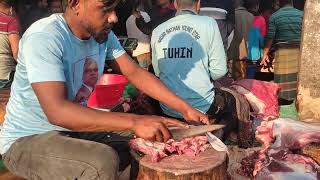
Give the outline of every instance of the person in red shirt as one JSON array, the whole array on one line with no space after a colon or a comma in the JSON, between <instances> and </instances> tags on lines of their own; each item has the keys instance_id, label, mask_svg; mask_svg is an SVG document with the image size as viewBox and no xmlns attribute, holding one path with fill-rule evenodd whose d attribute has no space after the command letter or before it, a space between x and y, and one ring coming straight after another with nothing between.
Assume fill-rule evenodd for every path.
<instances>
[{"instance_id":1,"label":"person in red shirt","mask_svg":"<svg viewBox=\"0 0 320 180\"><path fill-rule=\"evenodd\" d=\"M18 50L18 46L20 38L20 25L14 9L14 0L2 0L0 3L0 88L2 89L10 87L12 83L17 59Z\"/></svg>"}]
</instances>

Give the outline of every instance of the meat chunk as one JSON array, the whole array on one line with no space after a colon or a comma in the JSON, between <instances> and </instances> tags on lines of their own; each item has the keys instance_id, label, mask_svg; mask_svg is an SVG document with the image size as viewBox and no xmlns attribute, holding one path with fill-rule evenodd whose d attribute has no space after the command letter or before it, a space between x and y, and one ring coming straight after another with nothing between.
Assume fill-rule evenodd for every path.
<instances>
[{"instance_id":1,"label":"meat chunk","mask_svg":"<svg viewBox=\"0 0 320 180\"><path fill-rule=\"evenodd\" d=\"M284 151L285 153L280 152L282 153L271 154L269 155L270 159L268 163L258 172L257 173L256 178L259 179L268 179L272 180L285 179L306 179L315 180L320 178L319 174L320 168L318 164L310 158L300 155L296 154L292 154L288 151Z\"/></svg>"},{"instance_id":2,"label":"meat chunk","mask_svg":"<svg viewBox=\"0 0 320 180\"><path fill-rule=\"evenodd\" d=\"M265 120L275 119L279 117L278 104L278 93L280 89L280 88L277 84L263 81L248 79L243 79L245 80L236 81L232 87L239 93L245 96L250 104L252 108L259 118L261 118Z\"/></svg>"},{"instance_id":3,"label":"meat chunk","mask_svg":"<svg viewBox=\"0 0 320 180\"><path fill-rule=\"evenodd\" d=\"M205 149L209 146L207 137L205 136L196 136L198 137L186 138L180 141L169 140L167 143L152 142L139 138L133 139L129 141L129 144L131 148L135 150L151 156L152 163L153 162L157 162L163 158L168 156L174 153L176 153L180 155L184 154L192 156L195 156L201 152L205 151Z\"/></svg>"},{"instance_id":4,"label":"meat chunk","mask_svg":"<svg viewBox=\"0 0 320 180\"><path fill-rule=\"evenodd\" d=\"M135 138L137 139L130 140L129 143L130 147L133 149L145 154L147 154L151 156L153 162L157 162L158 160L168 156L165 152L166 146L166 144L157 142L153 142L147 141L141 138Z\"/></svg>"},{"instance_id":5,"label":"meat chunk","mask_svg":"<svg viewBox=\"0 0 320 180\"><path fill-rule=\"evenodd\" d=\"M311 143L320 143L320 126L305 123L298 121L287 119L279 119L271 121L263 121L257 129L256 136L257 140L264 146L260 151L255 153L248 157L242 159L239 174L245 175L249 177L255 177L258 179L320 179L320 167L313 159L299 154L293 154L291 150L299 149Z\"/></svg>"},{"instance_id":6,"label":"meat chunk","mask_svg":"<svg viewBox=\"0 0 320 180\"><path fill-rule=\"evenodd\" d=\"M299 149L311 143L320 143L320 127L319 125L315 125L309 124L299 121L297 121L289 119L279 119L274 121L272 133L274 138L275 138L275 141L272 146L275 149L286 149L284 148L293 149Z\"/></svg>"}]
</instances>

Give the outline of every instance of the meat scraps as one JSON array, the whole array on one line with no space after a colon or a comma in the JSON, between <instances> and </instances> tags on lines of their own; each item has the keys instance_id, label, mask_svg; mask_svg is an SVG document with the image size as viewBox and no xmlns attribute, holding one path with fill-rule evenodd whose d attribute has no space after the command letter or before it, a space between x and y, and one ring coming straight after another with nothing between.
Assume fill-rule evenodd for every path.
<instances>
[{"instance_id":1,"label":"meat scraps","mask_svg":"<svg viewBox=\"0 0 320 180\"><path fill-rule=\"evenodd\" d=\"M209 147L208 140L206 136L197 136L195 137L182 139L181 141L175 141L171 139L167 143L153 142L148 141L141 138L138 138L130 140L129 143L130 147L134 150L138 151L147 155L151 156L152 163L153 162L157 162L163 158L168 156L174 153L181 155L184 154L191 156L195 156L201 152L205 151L206 148Z\"/></svg>"},{"instance_id":2,"label":"meat scraps","mask_svg":"<svg viewBox=\"0 0 320 180\"><path fill-rule=\"evenodd\" d=\"M272 121L265 121L257 128L256 137L259 142L264 146L259 152L254 153L250 156L242 159L241 166L238 173L250 177L255 177L259 179L320 179L320 167L315 161L308 157L297 154L293 154L291 150L299 149L311 143L320 143L320 127L315 125L305 123L289 119L279 119Z\"/></svg>"},{"instance_id":3,"label":"meat scraps","mask_svg":"<svg viewBox=\"0 0 320 180\"><path fill-rule=\"evenodd\" d=\"M280 89L279 85L272 83L263 81L248 79L243 79L245 80L236 81L232 87L239 93L245 96L252 108L259 118L266 120L275 119L279 117L278 104L278 93Z\"/></svg>"},{"instance_id":4,"label":"meat scraps","mask_svg":"<svg viewBox=\"0 0 320 180\"><path fill-rule=\"evenodd\" d=\"M252 178L259 179L277 180L288 179L311 179L315 180L320 178L320 167L315 161L308 157L302 155L296 154L292 154L292 152L283 150L275 153L268 152L265 159L261 160L259 156L260 156L259 152L255 152L249 156L242 159L240 169L237 171L240 175L245 176Z\"/></svg>"},{"instance_id":5,"label":"meat scraps","mask_svg":"<svg viewBox=\"0 0 320 180\"><path fill-rule=\"evenodd\" d=\"M291 149L289 150L299 149L311 143L320 143L320 126L309 124L299 121L288 119L282 118L272 121L263 121L257 129L256 136L257 140L264 146L267 148L272 145L272 149ZM275 141L272 143L273 139Z\"/></svg>"},{"instance_id":6,"label":"meat scraps","mask_svg":"<svg viewBox=\"0 0 320 180\"><path fill-rule=\"evenodd\" d=\"M319 125L315 125L304 123L304 122L287 119L279 119L274 121L273 122L273 137L275 137L276 141L272 144L273 149L285 149L287 148L292 150L295 149L300 149L305 146L311 143L320 143L320 127Z\"/></svg>"}]
</instances>

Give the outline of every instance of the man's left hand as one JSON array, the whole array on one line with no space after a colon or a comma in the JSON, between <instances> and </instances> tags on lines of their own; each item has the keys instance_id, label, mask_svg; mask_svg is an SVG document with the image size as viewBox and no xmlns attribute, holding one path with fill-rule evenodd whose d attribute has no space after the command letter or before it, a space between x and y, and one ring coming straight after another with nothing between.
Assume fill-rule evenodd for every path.
<instances>
[{"instance_id":1,"label":"man's left hand","mask_svg":"<svg viewBox=\"0 0 320 180\"><path fill-rule=\"evenodd\" d=\"M207 125L209 124L209 120L208 116L197 110L193 108L191 108L187 110L186 113L183 114L183 117L186 121L190 122L194 122L199 123L199 122L203 124L207 124Z\"/></svg>"}]
</instances>

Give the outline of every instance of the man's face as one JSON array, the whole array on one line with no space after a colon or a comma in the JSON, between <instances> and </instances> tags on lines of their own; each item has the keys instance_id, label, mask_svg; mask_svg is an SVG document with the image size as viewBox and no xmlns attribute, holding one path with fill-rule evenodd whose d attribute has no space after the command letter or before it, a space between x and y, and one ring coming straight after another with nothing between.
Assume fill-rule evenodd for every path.
<instances>
[{"instance_id":1,"label":"man's face","mask_svg":"<svg viewBox=\"0 0 320 180\"><path fill-rule=\"evenodd\" d=\"M87 85L92 86L90 87L94 87L97 82L98 78L98 66L96 62L91 60L90 62L85 64L83 76L83 82Z\"/></svg>"},{"instance_id":2,"label":"man's face","mask_svg":"<svg viewBox=\"0 0 320 180\"><path fill-rule=\"evenodd\" d=\"M116 0L80 0L79 17L80 15L81 22L83 26L90 35L95 38L95 40L99 43L103 43L107 41L109 32L110 32L113 26L118 20L115 11L114 7L115 9L116 2L112 3L107 2L114 1Z\"/></svg>"}]
</instances>

